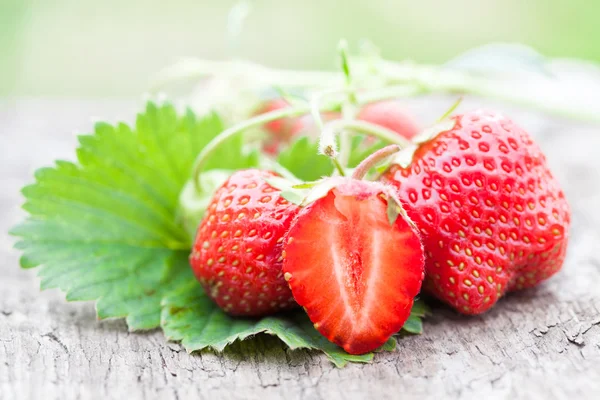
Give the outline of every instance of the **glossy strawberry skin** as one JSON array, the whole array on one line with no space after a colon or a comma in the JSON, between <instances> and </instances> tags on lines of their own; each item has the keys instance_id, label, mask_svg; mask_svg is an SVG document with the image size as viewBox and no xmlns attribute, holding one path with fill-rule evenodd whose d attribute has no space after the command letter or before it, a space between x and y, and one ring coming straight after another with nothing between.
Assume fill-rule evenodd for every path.
<instances>
[{"instance_id":1,"label":"glossy strawberry skin","mask_svg":"<svg viewBox=\"0 0 600 400\"><path fill-rule=\"evenodd\" d=\"M392 225L387 217L387 202L380 184L349 179L333 189L325 196L301 210L286 237L285 242L283 271L298 304L302 305L320 333L352 354L360 354L374 350L384 344L391 335L399 331L410 314L414 298L419 292L424 275L424 253L416 228L400 214Z\"/></svg>"},{"instance_id":2,"label":"glossy strawberry skin","mask_svg":"<svg viewBox=\"0 0 600 400\"><path fill-rule=\"evenodd\" d=\"M570 220L570 209L562 191L547 166L545 156L527 133L507 118L494 112L477 111L453 118L455 124L453 128L420 145L414 155L412 163L407 169L394 164L383 175L381 180L395 186L407 212L420 229L426 252L426 280L424 288L462 313L479 314L489 310L503 294L509 291L532 287L556 273L562 266L567 246Z\"/></svg>"},{"instance_id":3,"label":"glossy strawberry skin","mask_svg":"<svg viewBox=\"0 0 600 400\"><path fill-rule=\"evenodd\" d=\"M391 130L408 139L413 138L420 130L419 125L409 112L396 100L386 100L365 105L357 115L357 119L379 125Z\"/></svg>"},{"instance_id":4,"label":"glossy strawberry skin","mask_svg":"<svg viewBox=\"0 0 600 400\"><path fill-rule=\"evenodd\" d=\"M279 196L279 191L267 184L264 180L277 175L271 172L256 170L237 171L217 190L198 229L190 260L193 271L209 296L215 301L218 306L231 315L248 316L259 316L269 314L297 306L282 275L282 247L283 237L299 208Z\"/></svg>"}]
</instances>

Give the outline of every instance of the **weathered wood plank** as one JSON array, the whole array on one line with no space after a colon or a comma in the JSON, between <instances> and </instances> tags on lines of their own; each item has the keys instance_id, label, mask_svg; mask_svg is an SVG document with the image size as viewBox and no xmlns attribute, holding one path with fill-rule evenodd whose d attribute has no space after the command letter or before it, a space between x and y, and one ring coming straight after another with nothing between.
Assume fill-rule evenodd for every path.
<instances>
[{"instance_id":1,"label":"weathered wood plank","mask_svg":"<svg viewBox=\"0 0 600 400\"><path fill-rule=\"evenodd\" d=\"M600 135L597 127L578 126L571 122L553 120L502 107L539 139L573 207L573 225L567 262L561 274L538 288L509 296L486 315L472 318L462 317L438 304L434 316L426 321L424 335L400 339L397 352L377 355L372 365L351 365L339 371L319 354L287 350L273 338L264 337L232 346L223 355L210 352L189 355L177 344L166 344L160 332L129 333L122 321L97 322L92 303L67 303L58 291L39 292L35 273L18 269L18 252L11 248L13 240L6 235L7 229L21 218L19 188L31 179L32 170L57 158L70 158L76 142L72 130L87 131L91 126L89 116L130 118L137 105L129 102L35 101L2 102L0 106L0 399L107 399L185 398L252 399L288 398L292 399L411 398L521 398L526 399L599 398L600 394L600 238ZM410 103L419 116L439 115L449 101L426 99ZM481 103L471 101L461 107L467 108Z\"/></svg>"}]
</instances>

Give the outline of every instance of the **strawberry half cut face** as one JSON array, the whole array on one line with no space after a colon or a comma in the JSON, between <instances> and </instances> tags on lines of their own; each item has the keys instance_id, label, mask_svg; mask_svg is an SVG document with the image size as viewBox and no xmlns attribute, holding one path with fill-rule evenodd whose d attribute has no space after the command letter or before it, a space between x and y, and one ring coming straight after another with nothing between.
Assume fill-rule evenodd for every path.
<instances>
[{"instance_id":1,"label":"strawberry half cut face","mask_svg":"<svg viewBox=\"0 0 600 400\"><path fill-rule=\"evenodd\" d=\"M302 210L286 237L283 271L296 301L305 308L316 329L331 341L339 345L352 354L360 354L376 349L385 343L391 335L400 330L410 313L414 298L419 293L424 272L424 253L416 230L395 202L390 207L396 207L395 219L389 215L388 202L393 201L387 194L387 188L378 183L346 179L340 179L341 183L332 189L324 196Z\"/></svg>"}]
</instances>

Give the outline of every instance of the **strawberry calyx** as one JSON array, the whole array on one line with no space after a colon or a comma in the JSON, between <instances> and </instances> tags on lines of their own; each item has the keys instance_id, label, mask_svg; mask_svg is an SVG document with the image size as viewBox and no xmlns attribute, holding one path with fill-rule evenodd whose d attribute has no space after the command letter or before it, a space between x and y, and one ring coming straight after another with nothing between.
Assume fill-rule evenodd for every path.
<instances>
[{"instance_id":1,"label":"strawberry calyx","mask_svg":"<svg viewBox=\"0 0 600 400\"><path fill-rule=\"evenodd\" d=\"M399 151L392 161L392 164L397 164L405 168L409 166L412 162L415 152L419 149L421 145L426 143L434 139L439 135L443 133L452 130L455 126L457 122L453 119L444 119L425 129L415 136L410 144Z\"/></svg>"}]
</instances>

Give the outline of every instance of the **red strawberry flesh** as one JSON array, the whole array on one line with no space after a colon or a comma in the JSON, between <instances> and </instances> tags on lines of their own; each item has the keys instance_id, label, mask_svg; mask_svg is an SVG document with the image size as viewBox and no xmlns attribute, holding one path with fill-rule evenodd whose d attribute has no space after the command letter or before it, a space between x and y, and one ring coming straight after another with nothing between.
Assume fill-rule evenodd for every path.
<instances>
[{"instance_id":1,"label":"red strawberry flesh","mask_svg":"<svg viewBox=\"0 0 600 400\"><path fill-rule=\"evenodd\" d=\"M331 341L341 346L350 354L361 354L375 349L384 344L391 335L400 330L410 313L414 298L419 292L423 276L424 255L418 235L410 223L400 215L392 225L387 216L387 201L382 198L382 186L377 183L348 180L333 189L324 197L311 204L301 211L286 238L284 266L283 271L297 302L304 307L318 330Z\"/></svg>"}]
</instances>

